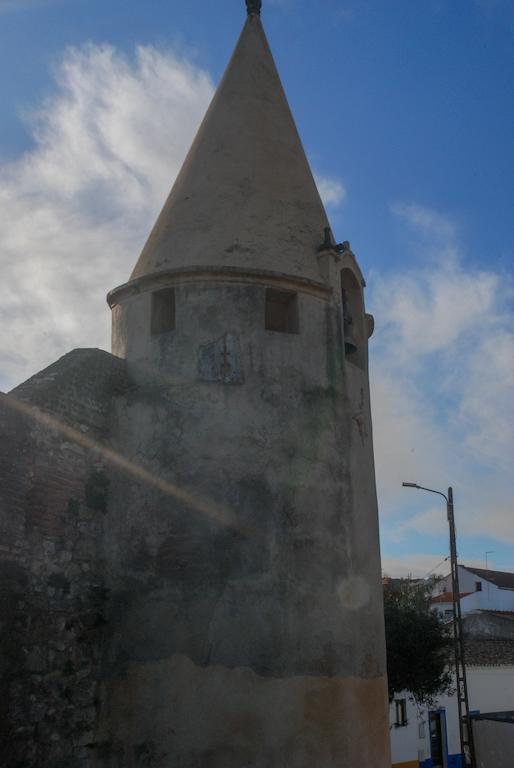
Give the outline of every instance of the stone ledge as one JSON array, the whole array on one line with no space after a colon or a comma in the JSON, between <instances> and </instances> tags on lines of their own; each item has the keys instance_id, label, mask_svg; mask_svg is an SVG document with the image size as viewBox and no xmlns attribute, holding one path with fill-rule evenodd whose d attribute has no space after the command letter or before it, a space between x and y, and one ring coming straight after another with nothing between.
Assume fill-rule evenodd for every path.
<instances>
[{"instance_id":1,"label":"stone ledge","mask_svg":"<svg viewBox=\"0 0 514 768\"><path fill-rule=\"evenodd\" d=\"M328 299L332 293L332 288L325 283L280 272L244 268L212 266L190 268L181 268L173 270L168 270L137 278L111 290L107 297L108 304L112 308L125 299L135 295L166 286L195 282L212 282L251 283L266 286L281 287L287 290L294 290L309 294L322 299Z\"/></svg>"}]
</instances>

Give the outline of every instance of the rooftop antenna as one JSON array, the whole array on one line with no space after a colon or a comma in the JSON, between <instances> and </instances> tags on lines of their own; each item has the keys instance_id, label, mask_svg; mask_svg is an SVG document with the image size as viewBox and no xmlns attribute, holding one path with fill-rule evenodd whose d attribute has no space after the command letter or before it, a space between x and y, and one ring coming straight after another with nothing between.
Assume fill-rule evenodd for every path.
<instances>
[{"instance_id":1,"label":"rooftop antenna","mask_svg":"<svg viewBox=\"0 0 514 768\"><path fill-rule=\"evenodd\" d=\"M486 569L488 569L488 556L492 554L495 554L495 551L490 550L485 552L485 557Z\"/></svg>"},{"instance_id":2,"label":"rooftop antenna","mask_svg":"<svg viewBox=\"0 0 514 768\"><path fill-rule=\"evenodd\" d=\"M260 16L262 5L262 0L246 0L247 11L248 15L252 15L252 14Z\"/></svg>"}]
</instances>

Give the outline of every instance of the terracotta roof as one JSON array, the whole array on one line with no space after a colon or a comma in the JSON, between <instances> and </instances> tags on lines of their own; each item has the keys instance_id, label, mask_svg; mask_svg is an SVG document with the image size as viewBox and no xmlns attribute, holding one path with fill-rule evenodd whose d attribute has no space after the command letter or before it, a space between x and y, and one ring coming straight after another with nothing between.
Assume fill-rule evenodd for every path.
<instances>
[{"instance_id":1,"label":"terracotta roof","mask_svg":"<svg viewBox=\"0 0 514 768\"><path fill-rule=\"evenodd\" d=\"M474 567L463 566L466 570L495 585L503 589L510 589L514 590L514 573L509 572L495 571L487 569L473 568Z\"/></svg>"},{"instance_id":2,"label":"terracotta roof","mask_svg":"<svg viewBox=\"0 0 514 768\"><path fill-rule=\"evenodd\" d=\"M465 645L465 652L466 664L470 666L514 666L514 640L489 640L466 640Z\"/></svg>"},{"instance_id":3,"label":"terracotta roof","mask_svg":"<svg viewBox=\"0 0 514 768\"><path fill-rule=\"evenodd\" d=\"M431 603L451 603L453 600L453 592L445 592L431 599ZM462 598L475 593L468 592L459 593L462 600Z\"/></svg>"}]
</instances>

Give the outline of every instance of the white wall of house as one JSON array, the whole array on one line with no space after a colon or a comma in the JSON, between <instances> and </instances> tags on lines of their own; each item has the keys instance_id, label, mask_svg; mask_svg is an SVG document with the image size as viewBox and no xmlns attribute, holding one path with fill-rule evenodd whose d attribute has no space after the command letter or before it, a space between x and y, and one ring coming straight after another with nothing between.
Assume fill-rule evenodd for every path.
<instances>
[{"instance_id":1,"label":"white wall of house","mask_svg":"<svg viewBox=\"0 0 514 768\"><path fill-rule=\"evenodd\" d=\"M509 711L514 710L514 665L510 666L468 666L467 674L470 710L483 713ZM429 711L425 708L419 709L406 692L395 698L406 698L407 714L407 726L395 727L396 713L394 701L390 708L391 738L393 765L423 760L430 757ZM470 592L461 601L463 615L481 610L498 611L514 611L514 590L502 589L469 571L464 566L459 566L459 577L461 593ZM459 754L460 748L457 701L456 697L442 696L438 700L433 709L445 709L449 754ZM436 584L434 595L451 592L451 575ZM452 602L434 603L434 608L442 615L451 616ZM481 583L481 589L477 592L477 583Z\"/></svg>"},{"instance_id":2,"label":"white wall of house","mask_svg":"<svg viewBox=\"0 0 514 768\"><path fill-rule=\"evenodd\" d=\"M514 665L497 667L469 667L467 673L470 710L485 713L514 710ZM428 721L429 711L425 708L418 708L409 698L409 693L404 693L397 698L407 698L408 725L398 728L394 726L396 712L393 701L390 710L392 759L393 765L430 758L430 745ZM460 747L457 701L456 697L443 696L439 698L434 709L445 709L448 735L449 755L459 753ZM424 753L422 758L420 752Z\"/></svg>"},{"instance_id":3,"label":"white wall of house","mask_svg":"<svg viewBox=\"0 0 514 768\"><path fill-rule=\"evenodd\" d=\"M407 708L407 725L398 727L396 723L396 708L394 700L390 707L390 734L393 765L410 762L429 757L429 750L427 753L427 733L428 727L426 710L417 706L411 699L409 692L404 692L395 697L395 699L405 699Z\"/></svg>"},{"instance_id":4,"label":"white wall of house","mask_svg":"<svg viewBox=\"0 0 514 768\"><path fill-rule=\"evenodd\" d=\"M468 680L468 690L471 710L479 709L483 713L507 711L514 711L514 664L513 666L491 667L470 667L467 674Z\"/></svg>"},{"instance_id":5,"label":"white wall of house","mask_svg":"<svg viewBox=\"0 0 514 768\"><path fill-rule=\"evenodd\" d=\"M487 610L510 611L514 610L514 590L508 589L502 589L469 571L463 566L459 566L459 583L461 593L472 593L461 599L461 605L463 613L475 610ZM452 591L451 574L437 583L434 595ZM434 604L438 611L443 615L445 610L450 610L452 606L451 602ZM478 582L481 586L481 591L477 591Z\"/></svg>"},{"instance_id":6,"label":"white wall of house","mask_svg":"<svg viewBox=\"0 0 514 768\"><path fill-rule=\"evenodd\" d=\"M514 610L514 591L508 590L500 590L493 585L490 585L492 592L490 593L488 587L484 585L483 591L473 593L461 598L461 608L463 615L476 610L487 610L510 611ZM434 608L438 611L441 616L452 617L453 611L452 601L435 603ZM505 591L505 595L499 594Z\"/></svg>"}]
</instances>

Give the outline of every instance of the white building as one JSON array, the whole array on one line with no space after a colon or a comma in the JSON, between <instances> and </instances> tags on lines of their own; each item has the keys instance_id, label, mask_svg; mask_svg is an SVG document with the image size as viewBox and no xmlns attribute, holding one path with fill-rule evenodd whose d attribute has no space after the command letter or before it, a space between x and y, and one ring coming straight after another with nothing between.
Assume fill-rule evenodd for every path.
<instances>
[{"instance_id":1,"label":"white building","mask_svg":"<svg viewBox=\"0 0 514 768\"><path fill-rule=\"evenodd\" d=\"M461 606L463 614L467 614L473 611L482 610L509 611L514 610L514 573L495 571L464 566L459 566L459 583L461 595ZM452 617L452 597L451 574L437 583L433 604L441 615Z\"/></svg>"},{"instance_id":2,"label":"white building","mask_svg":"<svg viewBox=\"0 0 514 768\"><path fill-rule=\"evenodd\" d=\"M471 712L486 713L514 710L514 574L459 566L459 574L464 625L469 701ZM393 768L461 768L457 701L455 696L441 696L433 710L417 706L407 691L406 692L396 696L390 707L391 743ZM452 607L451 580L450 575L439 582L433 604L441 615L451 617Z\"/></svg>"}]
</instances>

